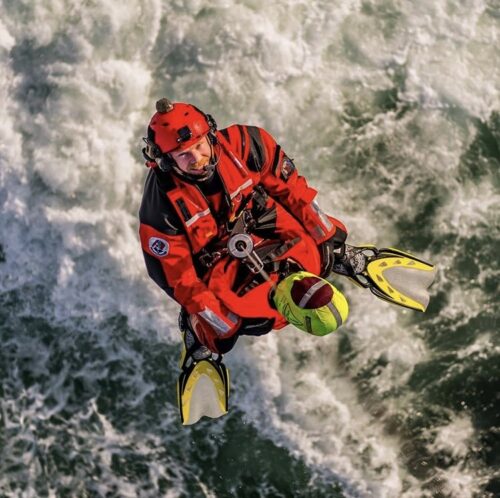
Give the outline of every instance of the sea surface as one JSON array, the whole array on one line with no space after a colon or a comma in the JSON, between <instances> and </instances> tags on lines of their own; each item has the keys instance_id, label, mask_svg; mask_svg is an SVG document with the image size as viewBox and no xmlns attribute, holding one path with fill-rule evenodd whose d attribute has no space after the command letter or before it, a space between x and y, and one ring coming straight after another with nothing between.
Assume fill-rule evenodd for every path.
<instances>
[{"instance_id":1,"label":"sea surface","mask_svg":"<svg viewBox=\"0 0 500 498\"><path fill-rule=\"evenodd\" d=\"M500 343L499 336L500 134L500 2L496 0L172 0L0 0L0 497L175 497L492 498L500 495ZM175 393L181 339L176 325L178 308L147 276L138 238L138 210L146 172L139 149L156 100L162 97L191 102L213 115L221 128L236 122L266 127L319 192L319 205L348 225L350 242L399 247L434 262L439 270L426 314L397 308L340 279L335 280L350 300L350 317L343 329L327 337L313 337L291 328L259 338L243 338L225 359L233 378L229 416L188 427L180 426Z\"/></svg>"}]
</instances>

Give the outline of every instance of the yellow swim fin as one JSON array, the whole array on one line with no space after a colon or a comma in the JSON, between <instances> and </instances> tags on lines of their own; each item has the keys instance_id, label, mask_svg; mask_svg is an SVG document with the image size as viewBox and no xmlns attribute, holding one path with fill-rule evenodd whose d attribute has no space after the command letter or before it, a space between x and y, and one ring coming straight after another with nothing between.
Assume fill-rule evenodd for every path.
<instances>
[{"instance_id":1,"label":"yellow swim fin","mask_svg":"<svg viewBox=\"0 0 500 498\"><path fill-rule=\"evenodd\" d=\"M225 415L228 411L229 385L229 372L221 360L222 355L215 359L211 357L196 360L190 358L186 363L178 380L177 388L178 403L182 425L190 425L195 423L203 416L215 418Z\"/></svg>"},{"instance_id":2,"label":"yellow swim fin","mask_svg":"<svg viewBox=\"0 0 500 498\"><path fill-rule=\"evenodd\" d=\"M373 246L356 247L367 257L367 263L365 269L360 273L348 277L357 284L370 289L375 296L397 305L424 312L428 305L430 299L428 289L433 282L436 274L436 268L431 264L419 259L412 255L394 248L377 249Z\"/></svg>"}]
</instances>

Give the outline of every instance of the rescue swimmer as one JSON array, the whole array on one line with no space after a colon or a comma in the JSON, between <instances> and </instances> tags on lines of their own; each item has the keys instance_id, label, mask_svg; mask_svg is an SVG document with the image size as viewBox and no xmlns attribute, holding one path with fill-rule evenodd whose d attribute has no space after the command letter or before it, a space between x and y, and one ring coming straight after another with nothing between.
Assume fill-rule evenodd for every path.
<instances>
[{"instance_id":1,"label":"rescue swimmer","mask_svg":"<svg viewBox=\"0 0 500 498\"><path fill-rule=\"evenodd\" d=\"M317 193L298 172L293 161L267 131L259 127L237 124L218 130L215 120L192 104L172 101L164 98L156 102L156 112L149 122L143 155L149 168L140 209L140 238L148 274L181 308L179 323L184 342L178 391L181 419L184 424L194 423L203 415L217 417L227 412L229 382L227 370L221 360L241 335L262 335L291 323L313 335L324 335L336 329L347 319L348 307L344 296L325 279L333 271L355 278L366 269L367 257L362 251L345 244L348 231L342 222L324 213L315 201ZM238 251L247 244L248 252L238 260Z\"/></svg>"}]
</instances>

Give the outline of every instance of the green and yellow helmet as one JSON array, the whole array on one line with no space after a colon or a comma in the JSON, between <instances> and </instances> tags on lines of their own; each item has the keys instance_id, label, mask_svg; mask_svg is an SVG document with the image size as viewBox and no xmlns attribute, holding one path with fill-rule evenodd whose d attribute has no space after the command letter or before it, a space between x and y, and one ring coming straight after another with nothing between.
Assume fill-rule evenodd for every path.
<instances>
[{"instance_id":1,"label":"green and yellow helmet","mask_svg":"<svg viewBox=\"0 0 500 498\"><path fill-rule=\"evenodd\" d=\"M349 309L345 296L329 282L313 274L303 271L289 275L277 285L273 298L276 308L287 320L291 324L304 331L317 336L324 336L338 329L347 319Z\"/></svg>"}]
</instances>

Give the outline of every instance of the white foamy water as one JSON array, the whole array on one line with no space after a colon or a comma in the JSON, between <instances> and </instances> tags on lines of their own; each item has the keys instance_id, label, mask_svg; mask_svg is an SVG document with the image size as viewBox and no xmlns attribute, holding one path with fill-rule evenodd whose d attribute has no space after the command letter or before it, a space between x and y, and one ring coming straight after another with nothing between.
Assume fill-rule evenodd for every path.
<instances>
[{"instance_id":1,"label":"white foamy water","mask_svg":"<svg viewBox=\"0 0 500 498\"><path fill-rule=\"evenodd\" d=\"M439 476L439 489L457 498L471 498L485 482L484 471L466 463L475 443L475 428L466 414L430 431L429 454L450 453L457 463L422 479L412 474L401 455L408 435L386 430L392 416L401 416L419 400L419 393L404 390L417 365L438 357L426 340L426 329L445 318L464 324L479 314L489 299L481 287L469 288L450 271L466 237L498 233L499 195L488 175L475 182L463 176L463 157L476 136L475 120L486 122L500 107L499 9L486 0L405 2L337 1L246 2L190 0L123 3L109 0L90 5L79 2L4 2L0 9L0 207L0 240L6 260L0 265L0 292L17 291L24 296L23 313L47 319L51 324L98 323L122 314L130 327L149 339L156 335L160 343L177 343L176 306L147 278L137 235L137 214L145 172L140 154L141 140L158 96L192 102L215 116L221 128L235 122L266 126L319 190L322 208L346 222L353 243L397 244L406 234L397 222L412 224L426 215L430 225L422 237L456 236L457 246L442 245L438 256L414 234L408 244L440 265L435 295L446 289L450 295L439 315L425 322L409 312L396 309L345 283L344 289L351 302L351 317L340 337L312 338L291 330L254 340L242 340L227 358L234 383L233 405L259 433L306 462L316 475L340 480L348 496L391 498L431 496L423 482ZM185 476L175 462L165 462L134 434L121 434L93 403L88 407L101 428L95 434L78 419L68 430L86 434L109 485L117 485L122 496L135 496L138 488L113 474L109 450L124 445L153 462L148 472L164 476L170 463L177 475L171 497L181 494ZM28 402L5 400L6 425L21 430L26 415L36 421L50 416L65 407L64 372L50 382L53 392L27 391ZM96 341L104 351L118 347L106 360L129 360L138 370L129 396L139 404L153 388L142 375L142 358L97 334ZM26 359L40 351L38 374L48 377L51 352L40 345L23 348ZM107 378L107 362L74 368L85 379ZM479 338L457 358L464 360L491 343ZM28 454L26 462L33 487L41 469ZM166 416L173 429L161 428L176 440L175 410L169 405ZM343 333L347 335L351 354L339 350ZM430 198L438 200L433 216L425 214ZM486 281L494 271L482 265L479 280ZM46 402L59 388L53 407ZM12 384L23 383L12 371ZM213 426L224 431L224 421ZM196 476L195 462L188 471Z\"/></svg>"}]
</instances>

